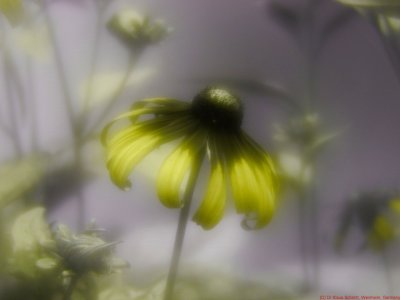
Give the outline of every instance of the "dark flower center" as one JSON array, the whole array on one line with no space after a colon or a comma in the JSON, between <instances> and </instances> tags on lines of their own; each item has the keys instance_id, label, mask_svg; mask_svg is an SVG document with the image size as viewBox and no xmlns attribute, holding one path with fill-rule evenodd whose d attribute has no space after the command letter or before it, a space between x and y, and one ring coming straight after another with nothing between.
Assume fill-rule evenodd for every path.
<instances>
[{"instance_id":1,"label":"dark flower center","mask_svg":"<svg viewBox=\"0 0 400 300\"><path fill-rule=\"evenodd\" d=\"M213 87L205 89L195 96L192 102L192 113L206 126L214 129L229 130L237 130L240 128L243 116L243 108L240 99L224 88L218 88Z\"/></svg>"}]
</instances>

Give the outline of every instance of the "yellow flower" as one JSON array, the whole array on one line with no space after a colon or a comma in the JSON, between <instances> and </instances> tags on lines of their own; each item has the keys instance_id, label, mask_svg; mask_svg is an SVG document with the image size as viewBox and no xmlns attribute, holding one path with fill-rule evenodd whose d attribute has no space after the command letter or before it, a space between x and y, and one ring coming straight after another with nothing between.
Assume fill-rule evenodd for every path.
<instances>
[{"instance_id":1,"label":"yellow flower","mask_svg":"<svg viewBox=\"0 0 400 300\"><path fill-rule=\"evenodd\" d=\"M211 169L207 187L201 203L193 217L194 221L206 229L211 229L223 218L227 195L226 185L229 180L237 213L245 215L245 225L257 228L265 226L274 214L277 188L277 181L274 166L268 154L240 128L243 116L243 109L239 98L222 88L212 87L200 92L190 103L168 98L154 98L142 100L134 104L132 110L120 116L106 126L102 134L103 142L106 146L107 164L112 181L119 187L123 189L130 186L128 177L134 167L148 154L163 144L181 139L180 144L165 160L158 174L157 185L159 199L166 207L177 208L184 206L180 189L188 184L185 180L190 171L201 162L201 153L206 152L211 165ZM109 139L109 128L116 122L123 119L130 119L131 123L127 128L121 130ZM145 115L149 117L138 120Z\"/></svg>"},{"instance_id":2,"label":"yellow flower","mask_svg":"<svg viewBox=\"0 0 400 300\"><path fill-rule=\"evenodd\" d=\"M374 250L379 251L383 249L390 243L394 241L398 236L398 216L400 204L398 194L394 194L387 192L373 191L356 194L352 201L348 202L343 211L336 238L336 245L339 250L342 246L352 227L358 226L365 238L363 246L369 246Z\"/></svg>"}]
</instances>

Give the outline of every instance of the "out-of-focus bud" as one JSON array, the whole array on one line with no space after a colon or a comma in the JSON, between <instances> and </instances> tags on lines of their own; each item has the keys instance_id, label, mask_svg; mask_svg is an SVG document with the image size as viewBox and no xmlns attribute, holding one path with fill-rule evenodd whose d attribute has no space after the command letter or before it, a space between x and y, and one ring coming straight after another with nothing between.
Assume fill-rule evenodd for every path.
<instances>
[{"instance_id":1,"label":"out-of-focus bud","mask_svg":"<svg viewBox=\"0 0 400 300\"><path fill-rule=\"evenodd\" d=\"M152 19L148 16L142 15L133 10L125 9L113 15L108 23L108 28L126 44L131 47L142 47L157 43L163 39L167 35L170 30L162 21Z\"/></svg>"},{"instance_id":2,"label":"out-of-focus bud","mask_svg":"<svg viewBox=\"0 0 400 300\"><path fill-rule=\"evenodd\" d=\"M319 116L313 112L303 115L292 118L287 123L276 126L276 131L274 136L276 143L278 152L276 156L278 163L278 169L285 182L290 186L297 188L301 188L310 184L313 176L314 163L317 156L330 141L337 136L336 132L326 134L322 128Z\"/></svg>"},{"instance_id":3,"label":"out-of-focus bud","mask_svg":"<svg viewBox=\"0 0 400 300\"><path fill-rule=\"evenodd\" d=\"M312 166L298 153L290 151L281 151L278 155L277 159L279 168L280 174L284 179L287 182L297 187L301 187L309 184L312 178L313 173Z\"/></svg>"}]
</instances>

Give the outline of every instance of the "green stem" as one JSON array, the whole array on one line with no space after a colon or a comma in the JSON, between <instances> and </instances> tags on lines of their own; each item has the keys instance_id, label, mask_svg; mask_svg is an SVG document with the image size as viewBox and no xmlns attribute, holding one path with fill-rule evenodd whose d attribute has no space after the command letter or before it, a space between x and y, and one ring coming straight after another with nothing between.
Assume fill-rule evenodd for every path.
<instances>
[{"instance_id":1,"label":"green stem","mask_svg":"<svg viewBox=\"0 0 400 300\"><path fill-rule=\"evenodd\" d=\"M104 11L101 7L98 7L97 10L98 13L96 17L95 32L94 40L93 42L92 53L89 66L89 74L87 86L85 93L83 104L83 109L81 119L82 124L89 108L92 98L93 86L93 77L95 73L97 60L98 60L99 48L100 41L101 35L102 23Z\"/></svg>"},{"instance_id":2,"label":"green stem","mask_svg":"<svg viewBox=\"0 0 400 300\"><path fill-rule=\"evenodd\" d=\"M8 103L7 102L8 111L10 122L10 126L11 136L14 147L15 153L17 158L20 158L22 155L22 144L20 140L19 128L17 120L17 112L15 107L15 103L13 100L13 93L12 88L11 81L9 77L10 74L9 69L9 65L7 61L8 59L7 50L5 49L3 53L4 63L4 74L5 88L6 96Z\"/></svg>"},{"instance_id":3,"label":"green stem","mask_svg":"<svg viewBox=\"0 0 400 300\"><path fill-rule=\"evenodd\" d=\"M175 298L173 296L179 265L182 249L185 233L189 217L190 209L194 190L201 167L204 156L204 151L198 154L198 157L191 171L186 188L184 196L184 205L180 212L179 220L175 238L174 247L171 260L165 288L164 300L172 300Z\"/></svg>"},{"instance_id":4,"label":"green stem","mask_svg":"<svg viewBox=\"0 0 400 300\"><path fill-rule=\"evenodd\" d=\"M80 179L82 179L82 128L79 119L75 118L73 103L74 103L70 92L66 74L66 70L62 58L60 45L58 43L55 31L55 26L51 17L50 14L48 5L45 6L44 12L46 23L53 49L56 66L56 68L59 78L64 101L66 106L68 118L72 133L73 141L74 166ZM77 218L78 228L83 229L84 227L85 217L86 213L85 206L85 201L81 185L79 185L76 190L76 196L78 209Z\"/></svg>"},{"instance_id":5,"label":"green stem","mask_svg":"<svg viewBox=\"0 0 400 300\"><path fill-rule=\"evenodd\" d=\"M118 87L97 119L93 123L92 127L88 130L84 140L93 133L104 120L106 118L110 111L117 102L125 89L126 86L137 61L142 53L142 49L139 49L136 54L132 54L129 60L128 67Z\"/></svg>"},{"instance_id":6,"label":"green stem","mask_svg":"<svg viewBox=\"0 0 400 300\"><path fill-rule=\"evenodd\" d=\"M55 29L55 25L50 15L49 9L49 5L45 4L44 10L44 14L47 28L53 49L53 52L56 66L56 70L58 74L64 101L66 107L72 134L75 137L77 130L74 116L73 103L72 97L69 88L64 64L62 58L60 46L57 40Z\"/></svg>"},{"instance_id":7,"label":"green stem","mask_svg":"<svg viewBox=\"0 0 400 300\"><path fill-rule=\"evenodd\" d=\"M391 269L390 262L389 258L385 249L384 248L381 252L381 254L383 265L385 278L387 285L389 295L394 295L394 286L392 273Z\"/></svg>"},{"instance_id":8,"label":"green stem","mask_svg":"<svg viewBox=\"0 0 400 300\"><path fill-rule=\"evenodd\" d=\"M313 276L314 274L313 284L314 288L319 289L320 265L320 260L319 237L319 223L318 219L319 211L318 201L316 201L314 187L310 187L308 194L308 197L310 205L310 227L312 248L313 270Z\"/></svg>"},{"instance_id":9,"label":"green stem","mask_svg":"<svg viewBox=\"0 0 400 300\"><path fill-rule=\"evenodd\" d=\"M298 225L299 233L299 247L304 281L304 286L307 291L310 288L311 284L309 273L307 254L307 243L308 239L307 234L307 225L306 227L307 221L307 200L305 196L303 191L300 191L300 198L298 202L298 209L299 227Z\"/></svg>"},{"instance_id":10,"label":"green stem","mask_svg":"<svg viewBox=\"0 0 400 300\"><path fill-rule=\"evenodd\" d=\"M71 280L71 281L66 290L64 295L63 300L72 300L72 298L73 292L76 286L79 279L79 276L74 276Z\"/></svg>"},{"instance_id":11,"label":"green stem","mask_svg":"<svg viewBox=\"0 0 400 300\"><path fill-rule=\"evenodd\" d=\"M30 92L30 104L31 126L31 143L32 151L36 153L39 149L39 132L37 115L37 111L35 93L35 88L33 72L32 65L32 61L28 56L26 63L26 70L28 82L28 89Z\"/></svg>"}]
</instances>

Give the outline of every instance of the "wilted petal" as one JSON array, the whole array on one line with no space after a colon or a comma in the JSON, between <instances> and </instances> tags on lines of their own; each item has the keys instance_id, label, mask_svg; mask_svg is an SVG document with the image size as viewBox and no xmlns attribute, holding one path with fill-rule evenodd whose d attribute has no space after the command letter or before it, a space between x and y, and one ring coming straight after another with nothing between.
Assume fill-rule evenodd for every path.
<instances>
[{"instance_id":1,"label":"wilted petal","mask_svg":"<svg viewBox=\"0 0 400 300\"><path fill-rule=\"evenodd\" d=\"M169 113L171 114L170 119L180 117L172 115L175 113L179 114L180 112L184 111L188 108L188 104L184 102L169 98L149 98L137 102L132 105L132 109L128 112L120 115L107 124L103 130L101 136L101 140L103 144L107 144L108 135L110 130L115 123L122 120L126 119L130 120L132 124L136 123L139 117L146 115L152 115Z\"/></svg>"}]
</instances>

